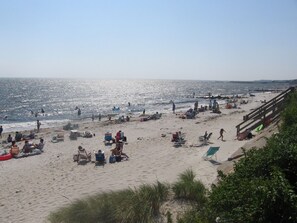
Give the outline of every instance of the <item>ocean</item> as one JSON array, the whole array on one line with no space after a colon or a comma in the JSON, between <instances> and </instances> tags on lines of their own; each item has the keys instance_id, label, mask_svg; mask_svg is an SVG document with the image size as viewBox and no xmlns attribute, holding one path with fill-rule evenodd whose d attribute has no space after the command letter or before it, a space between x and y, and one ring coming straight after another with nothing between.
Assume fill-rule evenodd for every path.
<instances>
[{"instance_id":1,"label":"ocean","mask_svg":"<svg viewBox=\"0 0 297 223\"><path fill-rule=\"evenodd\" d=\"M210 94L223 96L242 95L256 92L260 90L282 90L291 86L286 82L240 82L218 81L176 80L98 80L64 79L14 78L0 78L0 123L3 127L5 132L28 130L36 128L36 119L40 120L43 127L49 127L61 125L71 120L86 119L90 118L94 114L96 118L100 112L103 118L109 114L118 115L125 115L129 114L140 115L145 108L147 114L158 112L162 113L171 112L172 105L171 100L176 104L176 110L192 107L195 101L198 100L199 105L209 105L209 99L201 98ZM79 117L77 108L81 109L81 114ZM114 106L118 109L113 110Z\"/></svg>"}]
</instances>

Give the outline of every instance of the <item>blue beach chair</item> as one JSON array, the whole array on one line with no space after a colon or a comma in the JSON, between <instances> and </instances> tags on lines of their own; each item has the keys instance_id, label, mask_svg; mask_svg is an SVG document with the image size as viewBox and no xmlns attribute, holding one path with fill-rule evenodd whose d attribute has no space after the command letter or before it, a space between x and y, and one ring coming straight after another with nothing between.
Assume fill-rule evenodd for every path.
<instances>
[{"instance_id":1,"label":"blue beach chair","mask_svg":"<svg viewBox=\"0 0 297 223\"><path fill-rule=\"evenodd\" d=\"M98 154L97 152L95 155L96 163L95 164L96 166L103 165L104 166L106 162L105 156L104 153Z\"/></svg>"},{"instance_id":2,"label":"blue beach chair","mask_svg":"<svg viewBox=\"0 0 297 223\"><path fill-rule=\"evenodd\" d=\"M216 155L216 154L220 147L210 147L207 152L203 155L203 159L205 160L209 160L210 159L215 155Z\"/></svg>"}]
</instances>

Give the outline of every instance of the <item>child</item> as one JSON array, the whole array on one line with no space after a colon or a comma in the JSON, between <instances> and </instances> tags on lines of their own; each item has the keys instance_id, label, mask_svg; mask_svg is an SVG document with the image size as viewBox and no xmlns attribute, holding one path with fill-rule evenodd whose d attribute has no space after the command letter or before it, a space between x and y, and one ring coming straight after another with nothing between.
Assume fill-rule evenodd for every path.
<instances>
[{"instance_id":1,"label":"child","mask_svg":"<svg viewBox=\"0 0 297 223\"><path fill-rule=\"evenodd\" d=\"M226 132L223 128L220 130L220 135L218 139L222 138L220 139L223 141L224 141L223 137L223 133Z\"/></svg>"}]
</instances>

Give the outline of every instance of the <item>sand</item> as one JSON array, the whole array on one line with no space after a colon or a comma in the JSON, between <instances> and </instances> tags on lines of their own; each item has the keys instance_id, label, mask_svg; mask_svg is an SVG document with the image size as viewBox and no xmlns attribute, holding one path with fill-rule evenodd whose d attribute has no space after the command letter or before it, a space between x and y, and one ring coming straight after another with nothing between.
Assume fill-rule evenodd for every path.
<instances>
[{"instance_id":1,"label":"sand","mask_svg":"<svg viewBox=\"0 0 297 223\"><path fill-rule=\"evenodd\" d=\"M31 222L46 222L49 213L80 198L105 191L136 187L142 184L151 183L158 181L172 183L178 178L178 174L190 168L196 173L197 178L208 187L216 180L218 167L225 161L248 141L236 141L236 125L243 121L243 116L262 104L263 99L267 101L276 95L275 93L260 93L253 97L247 97L248 103L241 105L239 109L227 109L221 108L222 114L215 114L208 111L200 113L193 119L180 119L177 114L166 113L162 115L161 119L141 122L139 117L133 117L131 121L119 124L112 124L104 119L100 122L98 120L79 123L79 130L89 130L96 134L94 138L84 138L80 137L76 140L69 140L69 131L64 131L65 138L63 142L51 143L51 134L62 127L51 129L42 129L34 141L37 143L39 137L43 137L45 141L44 153L40 155L18 159L13 159L0 162L0 174L1 178L0 185L1 190L0 201L0 222ZM127 142L124 146L124 152L130 156L129 160L103 166L97 166L92 162L82 166L73 161L73 156L77 151L79 144L91 152L100 149L104 150L106 155L110 155L110 149L115 146L105 146L103 141L105 132L110 131L114 134L121 129L127 137ZM184 132L186 143L180 147L174 147L171 141L172 133L178 131ZM206 161L201 157L208 150L209 146L221 146L217 153L216 162ZM198 136L204 135L204 131L213 132L209 145L199 146ZM225 128L224 141L218 140L220 128ZM20 142L18 146L23 147L24 142ZM180 113L185 111L176 111Z\"/></svg>"}]
</instances>

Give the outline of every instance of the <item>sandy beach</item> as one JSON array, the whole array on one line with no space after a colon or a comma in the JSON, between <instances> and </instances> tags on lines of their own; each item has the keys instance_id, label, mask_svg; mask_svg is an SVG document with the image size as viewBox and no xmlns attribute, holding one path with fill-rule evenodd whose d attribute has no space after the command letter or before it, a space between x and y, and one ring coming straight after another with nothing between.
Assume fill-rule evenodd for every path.
<instances>
[{"instance_id":1,"label":"sandy beach","mask_svg":"<svg viewBox=\"0 0 297 223\"><path fill-rule=\"evenodd\" d=\"M158 181L171 183L175 181L180 173L190 168L196 173L197 179L201 180L208 187L216 181L218 167L247 142L246 140L240 141L236 140L236 130L235 126L243 120L243 116L262 104L263 99L267 101L276 95L276 93L259 93L254 97L247 97L248 103L240 105L238 109L227 109L221 106L221 114L217 114L207 111L199 113L195 119L179 119L179 114L186 111L177 110L177 114L165 113L160 119L141 122L139 117L132 117L131 121L118 124L109 123L106 119L91 121L79 122L79 131L90 130L96 135L91 138L84 138L80 137L76 140L69 140L69 131L64 131L65 138L63 142L51 143L52 132L63 128L42 129L33 142L37 143L40 137L45 139L45 145L44 152L40 155L0 162L0 173L1 177L0 186L1 190L0 201L0 222L14 223L19 222L37 223L45 222L50 212L70 203L75 200L101 192L121 189L129 187L133 188L142 184L151 183ZM129 160L112 164L108 163L104 166L97 166L92 162L82 166L73 161L73 154L77 153L77 149L80 145L92 153L92 160L95 160L93 151L104 150L107 157L114 146L105 146L103 141L105 132L112 132L114 137L118 130L122 130L127 138L127 142L124 146L124 152L130 156ZM208 150L209 146L219 146L221 150L217 151L217 163L203 160L202 156ZM174 147L171 141L172 134L178 131L184 132L186 143L180 147ZM209 145L200 146L199 138L205 131L212 132ZM223 141L217 139L221 128L225 130ZM19 147L22 148L24 142L18 142Z\"/></svg>"}]
</instances>

